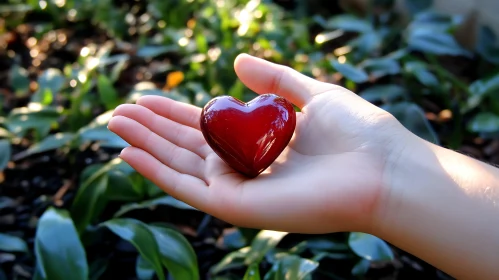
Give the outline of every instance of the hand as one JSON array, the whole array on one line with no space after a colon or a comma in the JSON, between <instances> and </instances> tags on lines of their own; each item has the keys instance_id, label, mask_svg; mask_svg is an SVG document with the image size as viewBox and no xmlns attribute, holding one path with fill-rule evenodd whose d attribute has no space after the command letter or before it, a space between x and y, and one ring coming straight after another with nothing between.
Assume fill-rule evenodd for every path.
<instances>
[{"instance_id":1,"label":"hand","mask_svg":"<svg viewBox=\"0 0 499 280\"><path fill-rule=\"evenodd\" d=\"M366 101L342 87L317 81L286 67L243 54L235 59L235 70L242 83L257 93L274 93L287 99L302 110L297 115L297 124L295 133L287 148L267 170L254 179L248 179L228 167L207 144L199 128L201 108L158 96L143 96L134 104L119 105L107 127L131 145L123 150L120 157L140 173L152 181L170 195L189 204L198 209L237 226L303 233L322 233L342 231L369 231L380 195L385 191L385 167L387 161L397 149L396 137L403 129L393 116Z\"/></svg>"}]
</instances>

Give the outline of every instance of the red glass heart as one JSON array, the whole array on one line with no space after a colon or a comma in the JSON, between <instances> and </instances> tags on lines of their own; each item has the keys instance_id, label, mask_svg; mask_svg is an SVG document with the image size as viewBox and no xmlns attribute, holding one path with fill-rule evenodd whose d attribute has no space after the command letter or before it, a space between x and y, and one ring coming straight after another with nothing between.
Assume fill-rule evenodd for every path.
<instances>
[{"instance_id":1,"label":"red glass heart","mask_svg":"<svg viewBox=\"0 0 499 280\"><path fill-rule=\"evenodd\" d=\"M274 94L263 94L246 103L230 96L223 96L214 98L206 104L202 111L200 122L201 130L207 142L217 155L236 171L251 178L256 177L273 163L289 143L294 132L296 124L296 114L291 103L285 99Z\"/></svg>"}]
</instances>

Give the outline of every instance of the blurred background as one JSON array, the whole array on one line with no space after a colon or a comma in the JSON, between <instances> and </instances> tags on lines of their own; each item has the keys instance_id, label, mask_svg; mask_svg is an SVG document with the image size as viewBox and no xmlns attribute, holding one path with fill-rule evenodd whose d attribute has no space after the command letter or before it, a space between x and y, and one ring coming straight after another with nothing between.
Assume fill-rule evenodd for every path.
<instances>
[{"instance_id":1,"label":"blurred background","mask_svg":"<svg viewBox=\"0 0 499 280\"><path fill-rule=\"evenodd\" d=\"M499 24L492 13L499 11L498 1L364 0L337 1L315 0L306 1L212 0L2 0L0 9L0 279L234 279L452 279L439 270L372 235L354 232L312 236L237 228L198 211L164 193L116 157L127 144L105 128L113 109L119 104L132 103L141 95L160 95L201 107L214 96L229 94L246 102L257 96L238 81L233 69L234 58L243 51L291 67L310 77L344 86L396 116L409 129L424 139L494 164L499 164Z\"/></svg>"}]
</instances>

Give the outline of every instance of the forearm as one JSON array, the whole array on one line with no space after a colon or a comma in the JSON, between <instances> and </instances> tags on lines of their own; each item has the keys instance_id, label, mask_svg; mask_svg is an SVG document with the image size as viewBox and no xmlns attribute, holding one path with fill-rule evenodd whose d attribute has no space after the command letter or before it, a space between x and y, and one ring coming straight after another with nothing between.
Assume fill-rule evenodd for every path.
<instances>
[{"instance_id":1,"label":"forearm","mask_svg":"<svg viewBox=\"0 0 499 280\"><path fill-rule=\"evenodd\" d=\"M398 247L417 256L458 279L499 279L499 169L453 151L439 147L412 136L399 155L393 156L387 167L389 171L387 194L380 199L380 206L375 230L375 234Z\"/></svg>"}]
</instances>

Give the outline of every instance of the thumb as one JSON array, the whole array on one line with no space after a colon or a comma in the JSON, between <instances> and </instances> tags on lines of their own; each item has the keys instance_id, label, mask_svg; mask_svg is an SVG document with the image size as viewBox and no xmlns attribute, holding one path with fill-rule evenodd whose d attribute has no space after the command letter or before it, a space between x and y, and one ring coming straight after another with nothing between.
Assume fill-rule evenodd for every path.
<instances>
[{"instance_id":1,"label":"thumb","mask_svg":"<svg viewBox=\"0 0 499 280\"><path fill-rule=\"evenodd\" d=\"M246 54L241 54L236 57L234 64L235 71L241 81L249 88L259 94L270 93L274 93L287 99L301 109L308 104L314 95L336 88L336 85L321 82L306 76L289 67L269 62L265 60Z\"/></svg>"}]
</instances>

